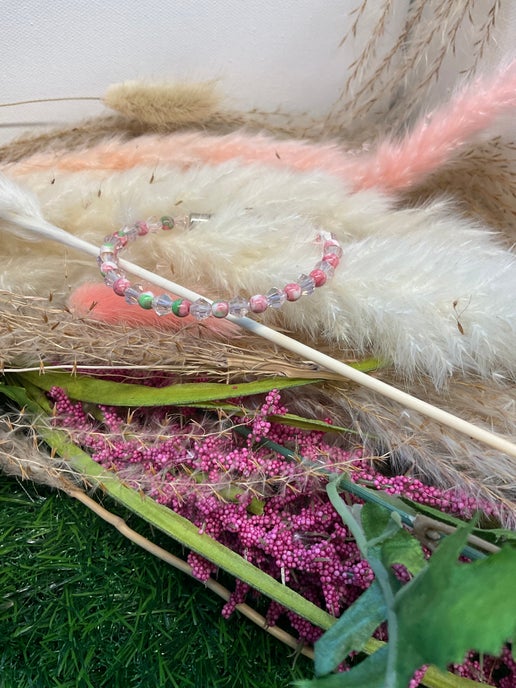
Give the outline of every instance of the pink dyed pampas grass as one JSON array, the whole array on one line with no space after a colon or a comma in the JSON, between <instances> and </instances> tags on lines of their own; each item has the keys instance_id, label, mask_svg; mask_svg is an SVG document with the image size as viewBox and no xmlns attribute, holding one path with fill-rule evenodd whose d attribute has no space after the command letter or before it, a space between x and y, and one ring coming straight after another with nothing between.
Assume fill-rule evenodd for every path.
<instances>
[{"instance_id":1,"label":"pink dyed pampas grass","mask_svg":"<svg viewBox=\"0 0 516 688\"><path fill-rule=\"evenodd\" d=\"M22 175L47 169L74 171L98 169L114 172L139 165L158 165L172 163L184 168L198 163L216 165L235 159L245 163L263 163L272 167L289 167L299 170L323 170L339 178L353 191L371 188L393 192L405 190L419 183L446 163L477 135L489 129L499 117L513 112L516 107L516 60L501 68L492 78L478 77L452 97L448 103L423 116L401 140L385 140L368 151L345 151L339 143L320 143L315 145L305 141L288 141L237 133L218 137L187 133L141 137L136 147L133 142L101 144L86 151L56 154L38 154L4 168L11 175Z\"/></svg>"}]
</instances>

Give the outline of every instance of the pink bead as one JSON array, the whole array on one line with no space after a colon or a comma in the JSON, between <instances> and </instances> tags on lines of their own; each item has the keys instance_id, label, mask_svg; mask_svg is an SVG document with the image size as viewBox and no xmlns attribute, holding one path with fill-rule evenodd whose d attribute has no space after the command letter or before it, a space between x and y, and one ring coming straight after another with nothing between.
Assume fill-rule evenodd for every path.
<instances>
[{"instance_id":1,"label":"pink bead","mask_svg":"<svg viewBox=\"0 0 516 688\"><path fill-rule=\"evenodd\" d=\"M214 317L219 318L224 318L228 316L229 310L229 303L225 301L217 301L212 304L212 313Z\"/></svg>"},{"instance_id":2,"label":"pink bead","mask_svg":"<svg viewBox=\"0 0 516 688\"><path fill-rule=\"evenodd\" d=\"M189 315L190 311L191 302L188 300L184 299L178 308L178 314L177 312L178 317L185 317Z\"/></svg>"},{"instance_id":3,"label":"pink bead","mask_svg":"<svg viewBox=\"0 0 516 688\"><path fill-rule=\"evenodd\" d=\"M130 281L126 278L120 278L114 282L112 286L113 290L116 294L120 296L124 296L125 290L131 286Z\"/></svg>"},{"instance_id":4,"label":"pink bead","mask_svg":"<svg viewBox=\"0 0 516 688\"><path fill-rule=\"evenodd\" d=\"M302 290L300 285L296 283L290 283L285 286L283 290L285 293L288 301L296 301L300 298L302 294Z\"/></svg>"},{"instance_id":5,"label":"pink bead","mask_svg":"<svg viewBox=\"0 0 516 688\"><path fill-rule=\"evenodd\" d=\"M105 261L101 263L100 268L100 272L105 276L108 272L118 270L119 267L117 263L112 261Z\"/></svg>"},{"instance_id":6,"label":"pink bead","mask_svg":"<svg viewBox=\"0 0 516 688\"><path fill-rule=\"evenodd\" d=\"M138 230L138 235L141 236L148 234L149 230L149 228L146 222L140 221L136 223L136 226Z\"/></svg>"},{"instance_id":7,"label":"pink bead","mask_svg":"<svg viewBox=\"0 0 516 688\"><path fill-rule=\"evenodd\" d=\"M319 287L324 285L325 284L327 280L327 276L323 271L319 269L315 269L309 273L309 276L314 280L315 286L315 287Z\"/></svg>"},{"instance_id":8,"label":"pink bead","mask_svg":"<svg viewBox=\"0 0 516 688\"><path fill-rule=\"evenodd\" d=\"M333 266L331 267L337 268L340 262L340 261L339 257L335 254L327 254L323 255L322 260Z\"/></svg>"},{"instance_id":9,"label":"pink bead","mask_svg":"<svg viewBox=\"0 0 516 688\"><path fill-rule=\"evenodd\" d=\"M268 307L268 301L266 296L261 294L252 296L249 300L249 303L251 312L256 313L261 313L265 311Z\"/></svg>"}]
</instances>

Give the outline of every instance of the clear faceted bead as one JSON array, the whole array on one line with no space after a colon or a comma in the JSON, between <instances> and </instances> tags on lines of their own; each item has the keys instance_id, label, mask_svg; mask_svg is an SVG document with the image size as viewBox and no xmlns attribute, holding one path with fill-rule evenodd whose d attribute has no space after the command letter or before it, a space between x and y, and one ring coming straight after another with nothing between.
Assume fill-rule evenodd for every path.
<instances>
[{"instance_id":1,"label":"clear faceted bead","mask_svg":"<svg viewBox=\"0 0 516 688\"><path fill-rule=\"evenodd\" d=\"M250 309L249 302L241 296L236 296L229 301L229 313L234 316L239 317L245 317L248 313Z\"/></svg>"},{"instance_id":2,"label":"clear faceted bead","mask_svg":"<svg viewBox=\"0 0 516 688\"><path fill-rule=\"evenodd\" d=\"M315 281L309 276L305 274L302 274L298 277L297 282L301 288L301 292L303 296L310 295L315 291Z\"/></svg>"},{"instance_id":3,"label":"clear faceted bead","mask_svg":"<svg viewBox=\"0 0 516 688\"><path fill-rule=\"evenodd\" d=\"M314 270L320 270L326 274L326 275L329 279L333 277L335 270L333 266L329 263L325 261L319 261L315 266Z\"/></svg>"},{"instance_id":4,"label":"clear faceted bead","mask_svg":"<svg viewBox=\"0 0 516 688\"><path fill-rule=\"evenodd\" d=\"M173 302L172 298L166 294L162 294L154 298L152 302L152 307L158 316L163 316L171 313L171 306Z\"/></svg>"},{"instance_id":5,"label":"clear faceted bead","mask_svg":"<svg viewBox=\"0 0 516 688\"><path fill-rule=\"evenodd\" d=\"M120 279L124 277L124 273L119 270L111 270L104 274L104 282L108 287L112 287L115 282Z\"/></svg>"},{"instance_id":6,"label":"clear faceted bead","mask_svg":"<svg viewBox=\"0 0 516 688\"><path fill-rule=\"evenodd\" d=\"M273 288L268 291L267 296L267 301L269 306L273 308L278 309L285 303L287 297L284 291L277 288Z\"/></svg>"},{"instance_id":7,"label":"clear faceted bead","mask_svg":"<svg viewBox=\"0 0 516 688\"><path fill-rule=\"evenodd\" d=\"M97 262L99 266L105 262L112 262L116 260L116 256L113 247L102 246L98 257Z\"/></svg>"},{"instance_id":8,"label":"clear faceted bead","mask_svg":"<svg viewBox=\"0 0 516 688\"><path fill-rule=\"evenodd\" d=\"M200 298L193 302L190 307L190 315L194 316L198 320L202 320L210 316L212 312L211 304L207 300Z\"/></svg>"},{"instance_id":9,"label":"clear faceted bead","mask_svg":"<svg viewBox=\"0 0 516 688\"><path fill-rule=\"evenodd\" d=\"M117 235L131 241L137 238L139 234L138 228L135 225L129 226L126 225L119 230Z\"/></svg>"},{"instance_id":10,"label":"clear faceted bead","mask_svg":"<svg viewBox=\"0 0 516 688\"><path fill-rule=\"evenodd\" d=\"M343 250L340 245L337 244L332 242L326 242L324 245L324 253L327 254L331 254L335 255L339 258L341 258L343 254Z\"/></svg>"},{"instance_id":11,"label":"clear faceted bead","mask_svg":"<svg viewBox=\"0 0 516 688\"><path fill-rule=\"evenodd\" d=\"M140 296L144 291L142 285L133 285L126 289L124 293L124 297L126 302L131 305L136 305Z\"/></svg>"},{"instance_id":12,"label":"clear faceted bead","mask_svg":"<svg viewBox=\"0 0 516 688\"><path fill-rule=\"evenodd\" d=\"M146 220L145 224L147 225L148 231L153 233L158 231L162 228L162 224L160 220L156 217L155 216L151 216Z\"/></svg>"},{"instance_id":13,"label":"clear faceted bead","mask_svg":"<svg viewBox=\"0 0 516 688\"><path fill-rule=\"evenodd\" d=\"M190 224L189 216L187 215L181 215L179 216L175 216L174 219L174 228L182 231L188 229Z\"/></svg>"},{"instance_id":14,"label":"clear faceted bead","mask_svg":"<svg viewBox=\"0 0 516 688\"><path fill-rule=\"evenodd\" d=\"M325 230L320 230L317 236L317 241L320 242L322 241L327 242L333 240L335 235L332 233Z\"/></svg>"}]
</instances>

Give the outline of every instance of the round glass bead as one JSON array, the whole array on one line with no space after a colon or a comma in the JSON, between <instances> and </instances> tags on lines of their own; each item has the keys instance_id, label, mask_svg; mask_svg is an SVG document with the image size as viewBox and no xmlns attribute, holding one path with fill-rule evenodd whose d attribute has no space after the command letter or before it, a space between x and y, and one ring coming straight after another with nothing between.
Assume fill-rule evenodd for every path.
<instances>
[{"instance_id":1,"label":"round glass bead","mask_svg":"<svg viewBox=\"0 0 516 688\"><path fill-rule=\"evenodd\" d=\"M340 262L340 258L335 254L331 253L325 253L322 258L323 262L329 263L334 269L337 268Z\"/></svg>"},{"instance_id":2,"label":"round glass bead","mask_svg":"<svg viewBox=\"0 0 516 688\"><path fill-rule=\"evenodd\" d=\"M111 271L113 271L117 270L119 266L118 265L115 261L103 261L100 266L100 272L104 275L105 275Z\"/></svg>"},{"instance_id":3,"label":"round glass bead","mask_svg":"<svg viewBox=\"0 0 516 688\"><path fill-rule=\"evenodd\" d=\"M143 292L143 288L139 285L135 285L127 288L124 293L124 297L126 302L131 305L137 305L140 294Z\"/></svg>"},{"instance_id":4,"label":"round glass bead","mask_svg":"<svg viewBox=\"0 0 516 688\"><path fill-rule=\"evenodd\" d=\"M271 288L267 294L267 301L269 306L275 309L279 309L285 302L287 298L285 292L277 288Z\"/></svg>"},{"instance_id":5,"label":"round glass bead","mask_svg":"<svg viewBox=\"0 0 516 688\"><path fill-rule=\"evenodd\" d=\"M154 298L152 302L152 307L158 316L163 316L171 313L172 311L171 307L172 307L173 300L170 296L166 294L162 294Z\"/></svg>"},{"instance_id":6,"label":"round glass bead","mask_svg":"<svg viewBox=\"0 0 516 688\"><path fill-rule=\"evenodd\" d=\"M250 308L249 303L247 300L240 296L236 296L229 301L229 313L236 317L245 317L249 311Z\"/></svg>"},{"instance_id":7,"label":"round glass bead","mask_svg":"<svg viewBox=\"0 0 516 688\"><path fill-rule=\"evenodd\" d=\"M228 315L229 311L229 303L225 301L218 301L213 303L211 309L212 315L217 318L224 318Z\"/></svg>"},{"instance_id":8,"label":"round glass bead","mask_svg":"<svg viewBox=\"0 0 516 688\"><path fill-rule=\"evenodd\" d=\"M117 236L117 245L119 249L120 250L126 247L126 246L129 242L129 238L126 236L118 236L118 233Z\"/></svg>"},{"instance_id":9,"label":"round glass bead","mask_svg":"<svg viewBox=\"0 0 516 688\"><path fill-rule=\"evenodd\" d=\"M178 317L185 317L189 315L191 304L189 300L179 298L179 299L174 300L171 306L172 313Z\"/></svg>"},{"instance_id":10,"label":"round glass bead","mask_svg":"<svg viewBox=\"0 0 516 688\"><path fill-rule=\"evenodd\" d=\"M194 316L198 320L202 320L208 317L212 314L212 308L210 303L206 299L200 298L193 302L190 307L190 315Z\"/></svg>"},{"instance_id":11,"label":"round glass bead","mask_svg":"<svg viewBox=\"0 0 516 688\"><path fill-rule=\"evenodd\" d=\"M325 284L327 280L327 276L324 271L319 269L315 269L310 272L310 276L314 281L315 287L320 287Z\"/></svg>"},{"instance_id":12,"label":"round glass bead","mask_svg":"<svg viewBox=\"0 0 516 688\"><path fill-rule=\"evenodd\" d=\"M174 218L171 216L162 216L160 219L161 224L163 230L169 230L173 229L175 225Z\"/></svg>"},{"instance_id":13,"label":"round glass bead","mask_svg":"<svg viewBox=\"0 0 516 688\"><path fill-rule=\"evenodd\" d=\"M298 277L297 282L301 288L301 292L303 296L310 295L314 293L315 287L315 282L312 277L305 274L302 274Z\"/></svg>"},{"instance_id":14,"label":"round glass bead","mask_svg":"<svg viewBox=\"0 0 516 688\"><path fill-rule=\"evenodd\" d=\"M125 291L131 286L130 282L126 277L121 277L114 282L113 282L112 286L113 290L116 294L120 296L124 296Z\"/></svg>"},{"instance_id":15,"label":"round glass bead","mask_svg":"<svg viewBox=\"0 0 516 688\"><path fill-rule=\"evenodd\" d=\"M145 291L147 292L142 292L138 298L138 305L144 309L148 310L152 309L154 294L149 291Z\"/></svg>"},{"instance_id":16,"label":"round glass bead","mask_svg":"<svg viewBox=\"0 0 516 688\"><path fill-rule=\"evenodd\" d=\"M288 283L284 288L285 295L287 300L292 302L298 300L302 295L302 290L300 285L296 283Z\"/></svg>"},{"instance_id":17,"label":"round glass bead","mask_svg":"<svg viewBox=\"0 0 516 688\"><path fill-rule=\"evenodd\" d=\"M250 311L253 313L261 313L265 311L269 306L267 296L260 294L256 295L253 295L249 300Z\"/></svg>"},{"instance_id":18,"label":"round glass bead","mask_svg":"<svg viewBox=\"0 0 516 688\"><path fill-rule=\"evenodd\" d=\"M138 235L141 236L148 234L149 230L147 223L142 221L137 221L139 222L136 222L135 226L138 232Z\"/></svg>"}]
</instances>

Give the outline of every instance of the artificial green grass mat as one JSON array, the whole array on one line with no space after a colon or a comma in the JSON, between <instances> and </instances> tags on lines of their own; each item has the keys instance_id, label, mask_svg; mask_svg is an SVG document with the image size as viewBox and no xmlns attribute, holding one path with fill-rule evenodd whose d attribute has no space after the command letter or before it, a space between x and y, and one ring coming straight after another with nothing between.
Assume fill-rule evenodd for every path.
<instances>
[{"instance_id":1,"label":"artificial green grass mat","mask_svg":"<svg viewBox=\"0 0 516 688\"><path fill-rule=\"evenodd\" d=\"M139 548L76 501L55 491L0 475L0 688L129 688L165 686L175 688L284 688L294 679L312 676L312 662L301 656L293 663L292 651L236 613L228 621L219 616L223 602L200 584ZM105 506L122 517L136 530L179 556L186 556L177 545L129 513L104 500Z\"/></svg>"}]
</instances>

